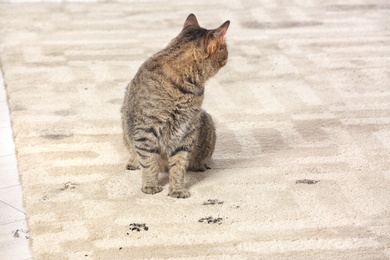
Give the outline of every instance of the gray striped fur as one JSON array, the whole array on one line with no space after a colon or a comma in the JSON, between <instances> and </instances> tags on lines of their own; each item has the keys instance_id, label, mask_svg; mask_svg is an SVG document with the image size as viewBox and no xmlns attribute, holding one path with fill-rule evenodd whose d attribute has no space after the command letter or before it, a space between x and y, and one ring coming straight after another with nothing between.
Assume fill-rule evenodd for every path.
<instances>
[{"instance_id":1,"label":"gray striped fur","mask_svg":"<svg viewBox=\"0 0 390 260\"><path fill-rule=\"evenodd\" d=\"M158 173L165 168L169 171L169 195L178 198L188 198L190 194L185 186L184 178L187 170L196 171L204 171L208 168L206 163L211 157L214 150L216 138L215 129L212 119L201 107L203 100L205 82L227 63L228 53L224 37L229 25L229 20L216 29L208 30L200 27L195 16L191 13L186 20L183 28L179 35L164 49L151 57L140 67L134 78L129 84L126 92L122 110L124 141L130 153L130 158L127 165L128 170L142 169L142 192L149 194L154 194L162 191L162 187L158 185Z\"/></svg>"}]
</instances>

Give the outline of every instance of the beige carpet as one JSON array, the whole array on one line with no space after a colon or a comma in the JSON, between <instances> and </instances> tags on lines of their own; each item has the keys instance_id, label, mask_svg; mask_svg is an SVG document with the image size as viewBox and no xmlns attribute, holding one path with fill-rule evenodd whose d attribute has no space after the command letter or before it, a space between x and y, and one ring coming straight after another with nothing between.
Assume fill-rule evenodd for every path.
<instances>
[{"instance_id":1,"label":"beige carpet","mask_svg":"<svg viewBox=\"0 0 390 260\"><path fill-rule=\"evenodd\" d=\"M390 259L390 4L386 1L300 1L227 1L218 4L203 0L189 1L172 0L166 1L143 1L95 3L0 3L0 55L10 107L20 173L34 259L135 259L139 258L256 259ZM166 184L162 193L152 196L140 192L140 173L125 170L127 151L122 143L120 110L125 88L142 62L149 56L166 45L180 30L185 18L192 12L196 14L202 27L212 28L229 19L231 23L227 36L230 53L229 64L207 85L204 107L216 121L218 138L212 170L202 173L188 173L188 183L192 197L185 200L169 198ZM166 176L162 175L162 182L166 183Z\"/></svg>"}]
</instances>

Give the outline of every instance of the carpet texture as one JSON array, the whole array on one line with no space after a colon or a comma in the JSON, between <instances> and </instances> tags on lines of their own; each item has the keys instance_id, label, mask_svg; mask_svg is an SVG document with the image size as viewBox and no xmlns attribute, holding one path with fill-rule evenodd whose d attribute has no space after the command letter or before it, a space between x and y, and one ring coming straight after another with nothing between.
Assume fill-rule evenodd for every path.
<instances>
[{"instance_id":1,"label":"carpet texture","mask_svg":"<svg viewBox=\"0 0 390 260\"><path fill-rule=\"evenodd\" d=\"M134 259L143 258L276 259L281 258L304 259L390 259L390 6L387 1L300 1L229 1L218 3L204 0L188 1L171 0L165 3L152 1L82 3L0 3L0 57L8 96L32 249L34 259ZM227 36L230 54L228 64L206 86L204 107L213 117L216 123L218 139L211 170L204 173L188 173L187 180L192 197L184 200L168 197L167 176L161 173L162 192L153 196L141 193L141 173L124 170L128 155L122 141L120 110L126 86L144 60L167 45L179 32L188 13L195 13L201 25L207 28L215 28L227 20L232 21Z\"/></svg>"}]
</instances>

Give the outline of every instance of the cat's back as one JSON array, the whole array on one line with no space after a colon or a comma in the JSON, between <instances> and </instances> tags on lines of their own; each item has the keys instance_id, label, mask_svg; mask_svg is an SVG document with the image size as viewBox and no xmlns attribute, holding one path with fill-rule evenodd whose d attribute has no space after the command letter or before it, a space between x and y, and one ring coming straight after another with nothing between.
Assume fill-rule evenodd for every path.
<instances>
[{"instance_id":1,"label":"cat's back","mask_svg":"<svg viewBox=\"0 0 390 260\"><path fill-rule=\"evenodd\" d=\"M130 89L133 93L148 94L153 94L145 91L158 91L157 86L161 85L164 77L164 73L162 69L163 67L164 60L160 57L159 52L148 59L141 65L133 79L128 87L128 92Z\"/></svg>"}]
</instances>

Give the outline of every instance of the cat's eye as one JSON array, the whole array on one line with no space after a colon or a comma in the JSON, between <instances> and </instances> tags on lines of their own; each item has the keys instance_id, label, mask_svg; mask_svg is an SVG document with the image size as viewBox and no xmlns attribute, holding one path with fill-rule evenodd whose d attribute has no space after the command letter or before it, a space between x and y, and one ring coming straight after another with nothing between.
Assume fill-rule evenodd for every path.
<instances>
[{"instance_id":1,"label":"cat's eye","mask_svg":"<svg viewBox=\"0 0 390 260\"><path fill-rule=\"evenodd\" d=\"M217 50L222 51L224 50L224 47L223 46L219 46L219 49Z\"/></svg>"}]
</instances>

